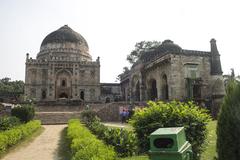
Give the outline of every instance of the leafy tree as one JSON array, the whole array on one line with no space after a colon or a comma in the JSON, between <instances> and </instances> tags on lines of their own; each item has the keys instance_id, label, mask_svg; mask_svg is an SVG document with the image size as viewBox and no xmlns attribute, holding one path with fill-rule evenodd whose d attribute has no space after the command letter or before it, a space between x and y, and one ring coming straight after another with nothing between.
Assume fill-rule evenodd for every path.
<instances>
[{"instance_id":1,"label":"leafy tree","mask_svg":"<svg viewBox=\"0 0 240 160\"><path fill-rule=\"evenodd\" d=\"M123 66L123 73L125 73L129 72L129 68L125 66L124 68Z\"/></svg>"},{"instance_id":2,"label":"leafy tree","mask_svg":"<svg viewBox=\"0 0 240 160\"><path fill-rule=\"evenodd\" d=\"M240 97L240 84L232 79L228 85L226 91L226 95L225 95L223 103L221 107L218 119L217 128L217 146L218 160L238 160L240 156L240 137L239 139L240 131Z\"/></svg>"},{"instance_id":3,"label":"leafy tree","mask_svg":"<svg viewBox=\"0 0 240 160\"><path fill-rule=\"evenodd\" d=\"M123 68L123 72L117 76L116 81L120 81L122 76L130 71L128 67L126 66L124 67Z\"/></svg>"},{"instance_id":4,"label":"leafy tree","mask_svg":"<svg viewBox=\"0 0 240 160\"><path fill-rule=\"evenodd\" d=\"M12 82L10 78L6 77L7 78L2 78L0 81L0 93L10 93L23 92L24 90L24 82L20 80L13 81Z\"/></svg>"},{"instance_id":5,"label":"leafy tree","mask_svg":"<svg viewBox=\"0 0 240 160\"><path fill-rule=\"evenodd\" d=\"M162 43L158 41L142 41L135 44L135 49L128 55L127 56L127 60L130 64L134 64L141 56L142 55L148 51L152 49L156 48Z\"/></svg>"}]
</instances>

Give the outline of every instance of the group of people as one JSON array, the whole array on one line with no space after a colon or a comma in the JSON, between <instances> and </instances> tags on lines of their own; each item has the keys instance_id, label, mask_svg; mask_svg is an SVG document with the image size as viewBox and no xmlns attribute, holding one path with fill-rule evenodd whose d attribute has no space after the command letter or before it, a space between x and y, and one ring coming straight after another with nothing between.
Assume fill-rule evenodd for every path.
<instances>
[{"instance_id":1,"label":"group of people","mask_svg":"<svg viewBox=\"0 0 240 160\"><path fill-rule=\"evenodd\" d=\"M123 108L120 112L121 122L123 123L127 122L126 121L129 117L129 112L127 108Z\"/></svg>"}]
</instances>

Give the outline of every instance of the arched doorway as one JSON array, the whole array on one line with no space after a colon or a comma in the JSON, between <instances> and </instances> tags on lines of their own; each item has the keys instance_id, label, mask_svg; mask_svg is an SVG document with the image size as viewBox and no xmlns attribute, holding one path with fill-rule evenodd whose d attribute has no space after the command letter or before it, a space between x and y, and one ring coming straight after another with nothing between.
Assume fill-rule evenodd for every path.
<instances>
[{"instance_id":1,"label":"arched doorway","mask_svg":"<svg viewBox=\"0 0 240 160\"><path fill-rule=\"evenodd\" d=\"M135 87L135 101L140 101L140 86L139 81L138 81Z\"/></svg>"},{"instance_id":2,"label":"arched doorway","mask_svg":"<svg viewBox=\"0 0 240 160\"><path fill-rule=\"evenodd\" d=\"M56 79L55 83L56 91L56 98L71 98L72 95L71 90L72 86L71 79L71 72L67 71L69 70L63 69L59 71L56 74Z\"/></svg>"},{"instance_id":3,"label":"arched doorway","mask_svg":"<svg viewBox=\"0 0 240 160\"><path fill-rule=\"evenodd\" d=\"M106 97L105 103L110 103L110 98L108 97Z\"/></svg>"},{"instance_id":4,"label":"arched doorway","mask_svg":"<svg viewBox=\"0 0 240 160\"><path fill-rule=\"evenodd\" d=\"M154 101L155 100L157 99L157 94L158 96L157 89L157 83L155 79L151 79L150 82L150 99Z\"/></svg>"},{"instance_id":5,"label":"arched doorway","mask_svg":"<svg viewBox=\"0 0 240 160\"><path fill-rule=\"evenodd\" d=\"M68 95L64 92L62 92L59 96L59 98L68 98Z\"/></svg>"},{"instance_id":6,"label":"arched doorway","mask_svg":"<svg viewBox=\"0 0 240 160\"><path fill-rule=\"evenodd\" d=\"M168 90L168 86L167 77L165 73L162 77L162 87L161 88L162 92L162 96L163 100L168 100L169 98Z\"/></svg>"},{"instance_id":7,"label":"arched doorway","mask_svg":"<svg viewBox=\"0 0 240 160\"><path fill-rule=\"evenodd\" d=\"M41 96L42 100L46 99L46 90L42 90L42 95Z\"/></svg>"},{"instance_id":8,"label":"arched doorway","mask_svg":"<svg viewBox=\"0 0 240 160\"><path fill-rule=\"evenodd\" d=\"M140 75L136 74L132 77L131 82L131 93L132 95L131 96L132 100L136 101L140 101L140 87L139 80L139 76Z\"/></svg>"},{"instance_id":9,"label":"arched doorway","mask_svg":"<svg viewBox=\"0 0 240 160\"><path fill-rule=\"evenodd\" d=\"M84 100L84 91L81 91L80 94L80 99L83 100Z\"/></svg>"}]
</instances>

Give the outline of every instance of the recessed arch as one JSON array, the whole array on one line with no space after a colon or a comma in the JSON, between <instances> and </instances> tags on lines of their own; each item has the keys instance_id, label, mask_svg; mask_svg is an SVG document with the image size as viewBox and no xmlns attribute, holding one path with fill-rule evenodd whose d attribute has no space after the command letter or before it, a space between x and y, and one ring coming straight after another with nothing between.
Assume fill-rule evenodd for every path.
<instances>
[{"instance_id":1,"label":"recessed arch","mask_svg":"<svg viewBox=\"0 0 240 160\"><path fill-rule=\"evenodd\" d=\"M105 103L110 103L110 99L111 98L107 97L106 96Z\"/></svg>"},{"instance_id":2,"label":"recessed arch","mask_svg":"<svg viewBox=\"0 0 240 160\"><path fill-rule=\"evenodd\" d=\"M140 79L138 74L134 74L136 75L132 76L131 81L132 94L132 98L136 101L140 101Z\"/></svg>"},{"instance_id":3,"label":"recessed arch","mask_svg":"<svg viewBox=\"0 0 240 160\"><path fill-rule=\"evenodd\" d=\"M153 78L149 80L149 96L150 100L156 100L158 96L157 87L157 83L156 79Z\"/></svg>"},{"instance_id":4,"label":"recessed arch","mask_svg":"<svg viewBox=\"0 0 240 160\"><path fill-rule=\"evenodd\" d=\"M166 74L163 74L161 77L161 85L162 99L164 100L168 100L169 99L168 84L168 79Z\"/></svg>"},{"instance_id":5,"label":"recessed arch","mask_svg":"<svg viewBox=\"0 0 240 160\"><path fill-rule=\"evenodd\" d=\"M71 90L72 86L72 82L71 79L72 75L70 71L66 69L61 69L57 71L56 74L55 89L56 87L56 98L70 98L72 95L71 91L73 90Z\"/></svg>"},{"instance_id":6,"label":"recessed arch","mask_svg":"<svg viewBox=\"0 0 240 160\"><path fill-rule=\"evenodd\" d=\"M59 98L68 98L68 94L64 92L62 92L61 94L60 92Z\"/></svg>"},{"instance_id":7,"label":"recessed arch","mask_svg":"<svg viewBox=\"0 0 240 160\"><path fill-rule=\"evenodd\" d=\"M83 100L84 100L85 96L84 98L84 91L80 91L80 99Z\"/></svg>"},{"instance_id":8,"label":"recessed arch","mask_svg":"<svg viewBox=\"0 0 240 160\"><path fill-rule=\"evenodd\" d=\"M135 86L135 101L140 101L140 85L138 80L137 83Z\"/></svg>"},{"instance_id":9,"label":"recessed arch","mask_svg":"<svg viewBox=\"0 0 240 160\"><path fill-rule=\"evenodd\" d=\"M42 100L46 99L47 94L46 91L47 90L42 90L41 97Z\"/></svg>"}]
</instances>

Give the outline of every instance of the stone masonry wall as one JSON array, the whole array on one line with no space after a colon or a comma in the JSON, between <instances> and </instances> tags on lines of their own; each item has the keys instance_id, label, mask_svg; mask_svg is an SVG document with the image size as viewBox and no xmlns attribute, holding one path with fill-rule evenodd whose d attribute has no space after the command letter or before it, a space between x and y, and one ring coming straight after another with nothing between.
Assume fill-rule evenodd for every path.
<instances>
[{"instance_id":1,"label":"stone masonry wall","mask_svg":"<svg viewBox=\"0 0 240 160\"><path fill-rule=\"evenodd\" d=\"M81 112L86 108L83 106L40 106L36 107L36 112L35 119L38 119L42 121L42 124L65 124L67 123L69 119L76 118L80 118L80 116ZM89 104L89 109L91 109L97 112L97 114L101 120L107 122L107 121L112 122L118 122L121 120L119 115L120 107L129 107L129 104L124 102L115 102L113 103L109 103L103 104L105 103L99 104ZM137 103L136 102L135 106L139 106L141 104ZM142 103L141 106L143 105Z\"/></svg>"}]
</instances>

